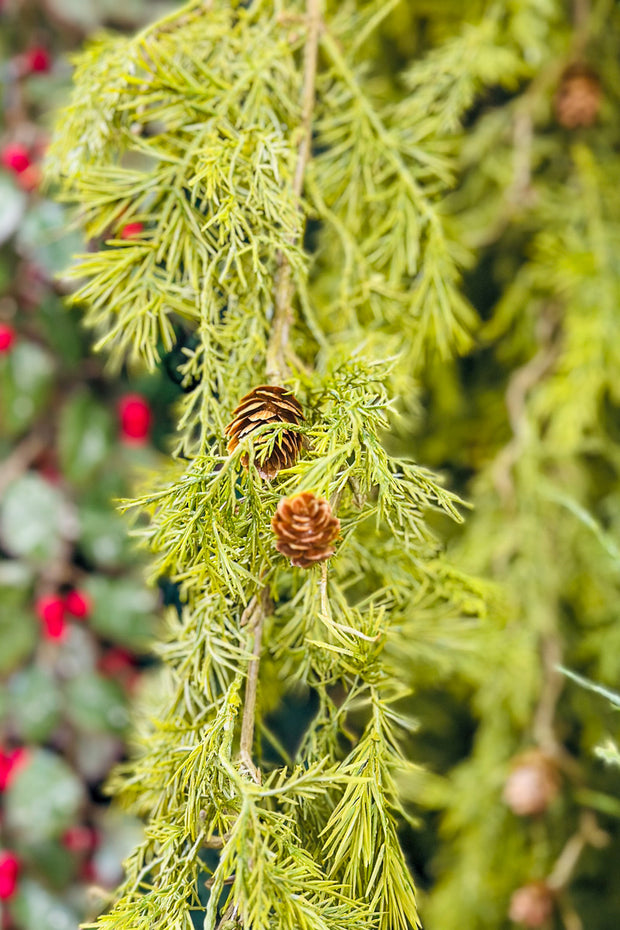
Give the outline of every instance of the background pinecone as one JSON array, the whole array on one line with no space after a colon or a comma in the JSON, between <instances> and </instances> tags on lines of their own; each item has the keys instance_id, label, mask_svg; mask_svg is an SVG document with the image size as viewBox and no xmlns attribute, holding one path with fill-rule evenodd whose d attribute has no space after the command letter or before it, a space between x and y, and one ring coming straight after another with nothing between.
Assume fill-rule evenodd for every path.
<instances>
[{"instance_id":1,"label":"background pinecone","mask_svg":"<svg viewBox=\"0 0 620 930\"><path fill-rule=\"evenodd\" d=\"M530 928L537 928L547 924L553 913L554 903L553 891L543 882L539 881L531 883L516 890L512 896L510 904L509 919Z\"/></svg>"},{"instance_id":2,"label":"background pinecone","mask_svg":"<svg viewBox=\"0 0 620 930\"><path fill-rule=\"evenodd\" d=\"M286 388L275 385L260 385L244 396L233 413L233 418L226 428L226 434L229 438L227 448L230 453L236 449L240 441L265 424L291 423L296 425L304 420L302 407L292 393ZM290 467L296 463L303 442L301 434L292 430L283 429L275 439L266 432L255 438L256 464L259 475L264 478L273 479L281 469ZM249 458L247 453L242 456L242 463L247 469Z\"/></svg>"},{"instance_id":3,"label":"background pinecone","mask_svg":"<svg viewBox=\"0 0 620 930\"><path fill-rule=\"evenodd\" d=\"M292 565L305 568L331 557L334 551L333 544L337 537L340 529L340 521L333 514L330 504L326 500L316 497L312 492L301 492L291 497L281 499L271 523L272 528L277 538L276 547L279 552L289 558Z\"/></svg>"},{"instance_id":4,"label":"background pinecone","mask_svg":"<svg viewBox=\"0 0 620 930\"><path fill-rule=\"evenodd\" d=\"M564 71L555 100L555 110L556 118L560 125L567 129L573 129L592 126L597 117L601 101L601 87L599 79L595 72L587 65L583 63L574 63Z\"/></svg>"},{"instance_id":5,"label":"background pinecone","mask_svg":"<svg viewBox=\"0 0 620 930\"><path fill-rule=\"evenodd\" d=\"M560 788L560 774L556 762L539 749L533 748L520 754L513 760L512 769L504 786L503 800L517 816L532 816L542 814L558 795Z\"/></svg>"}]
</instances>

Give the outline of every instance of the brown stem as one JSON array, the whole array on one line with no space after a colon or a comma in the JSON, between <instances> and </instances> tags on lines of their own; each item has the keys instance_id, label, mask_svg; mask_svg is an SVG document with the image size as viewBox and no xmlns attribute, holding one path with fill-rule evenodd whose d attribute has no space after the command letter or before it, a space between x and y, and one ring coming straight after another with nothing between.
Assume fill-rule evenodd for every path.
<instances>
[{"instance_id":1,"label":"brown stem","mask_svg":"<svg viewBox=\"0 0 620 930\"><path fill-rule=\"evenodd\" d=\"M204 848L211 849L222 849L230 838L228 834L224 836L214 836L210 838L205 840L203 844Z\"/></svg>"},{"instance_id":2,"label":"brown stem","mask_svg":"<svg viewBox=\"0 0 620 930\"><path fill-rule=\"evenodd\" d=\"M508 192L508 200L513 207L526 206L531 200L531 163L533 139L533 124L532 115L529 108L524 107L516 110L513 131L513 180Z\"/></svg>"},{"instance_id":3,"label":"brown stem","mask_svg":"<svg viewBox=\"0 0 620 930\"><path fill-rule=\"evenodd\" d=\"M530 391L539 383L552 367L556 360L558 352L558 347L554 338L554 320L543 318L542 323L545 331L541 335L542 345L538 352L524 365L512 373L506 393L506 406L513 437L499 452L492 467L492 476L494 485L505 504L513 495L514 489L512 475L512 470L519 458L530 435L530 426L527 416L527 398Z\"/></svg>"},{"instance_id":4,"label":"brown stem","mask_svg":"<svg viewBox=\"0 0 620 930\"><path fill-rule=\"evenodd\" d=\"M554 720L557 703L563 688L564 680L558 669L562 659L560 642L557 636L552 635L543 639L541 648L542 654L543 680L541 695L534 719L533 726L533 734L536 741L543 750L555 756L562 748L559 744L554 730Z\"/></svg>"},{"instance_id":5,"label":"brown stem","mask_svg":"<svg viewBox=\"0 0 620 930\"><path fill-rule=\"evenodd\" d=\"M43 450L46 444L44 438L37 433L33 433L24 439L0 465L0 494L2 494L11 482L25 471Z\"/></svg>"},{"instance_id":6,"label":"brown stem","mask_svg":"<svg viewBox=\"0 0 620 930\"><path fill-rule=\"evenodd\" d=\"M561 852L550 874L546 880L546 885L556 893L566 887L570 881L582 852L587 845L591 845L597 848L602 848L609 843L609 836L600 828L594 815L591 811L583 811L580 817L579 826L575 834L569 838Z\"/></svg>"},{"instance_id":7,"label":"brown stem","mask_svg":"<svg viewBox=\"0 0 620 930\"><path fill-rule=\"evenodd\" d=\"M270 603L267 586L259 594L253 597L241 618L241 626L247 626L249 632L254 634L252 653L249 662L246 684L242 718L239 757L255 781L260 784L261 779L259 770L254 764L252 756L255 722L255 713L261 649L263 622L269 611Z\"/></svg>"},{"instance_id":8,"label":"brown stem","mask_svg":"<svg viewBox=\"0 0 620 930\"><path fill-rule=\"evenodd\" d=\"M328 566L326 561L321 563L321 576L319 586L320 593L321 611L326 620L331 619L331 613L330 609L327 589L328 571Z\"/></svg>"},{"instance_id":9,"label":"brown stem","mask_svg":"<svg viewBox=\"0 0 620 930\"><path fill-rule=\"evenodd\" d=\"M571 52L572 59L582 59L588 40L590 13L590 0L573 0L573 11L572 15L574 28Z\"/></svg>"},{"instance_id":10,"label":"brown stem","mask_svg":"<svg viewBox=\"0 0 620 930\"><path fill-rule=\"evenodd\" d=\"M312 132L312 118L315 101L316 74L319 38L321 27L321 0L307 0L307 37L304 52L304 73L302 89L302 117L301 122L302 136L299 145L292 186L294 196L299 202L303 190L305 171L310 156ZM270 383L280 383L286 378L289 371L286 356L290 328L293 320L292 305L292 287L290 262L284 252L278 252L274 294L274 312L266 360L267 377ZM296 245L296 236L290 238L290 245Z\"/></svg>"},{"instance_id":11,"label":"brown stem","mask_svg":"<svg viewBox=\"0 0 620 930\"><path fill-rule=\"evenodd\" d=\"M223 914L217 926L216 930L222 930L226 923L234 920L237 914L237 905L231 903L226 909Z\"/></svg>"},{"instance_id":12,"label":"brown stem","mask_svg":"<svg viewBox=\"0 0 620 930\"><path fill-rule=\"evenodd\" d=\"M586 29L590 11L590 4L589 0L573 0L573 21L576 31L583 31Z\"/></svg>"},{"instance_id":13,"label":"brown stem","mask_svg":"<svg viewBox=\"0 0 620 930\"><path fill-rule=\"evenodd\" d=\"M267 587L254 597L244 612L241 622L254 634L252 652L248 669L242 718L239 757L256 782L260 784L260 772L253 762L252 753L255 724L255 712L259 671L263 622L268 612L270 602ZM292 186L294 196L299 202L303 188L305 172L310 153L319 37L321 24L321 0L307 0L307 37L304 52L304 71L302 89L302 116L301 123L302 135L299 145ZM284 253L280 252L277 259L278 263L274 291L274 313L266 360L267 378L272 383L280 383L286 378L288 371L286 352L292 318L292 287L290 262ZM291 237L290 244L295 246L296 238Z\"/></svg>"}]
</instances>

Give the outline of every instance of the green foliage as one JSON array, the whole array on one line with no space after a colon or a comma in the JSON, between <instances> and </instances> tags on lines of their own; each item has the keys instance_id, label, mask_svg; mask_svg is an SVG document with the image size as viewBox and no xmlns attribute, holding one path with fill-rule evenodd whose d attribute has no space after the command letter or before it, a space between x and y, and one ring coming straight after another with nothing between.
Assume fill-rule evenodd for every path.
<instances>
[{"instance_id":1,"label":"green foliage","mask_svg":"<svg viewBox=\"0 0 620 930\"><path fill-rule=\"evenodd\" d=\"M617 679L617 494L614 490L618 352L617 182L613 43L620 25L604 0L574 29L560 0L415 4L379 0L339 2L190 2L132 38L101 35L78 57L72 101L59 118L47 171L92 247L71 268L76 302L113 366L173 364L182 386L176 448L123 507L135 516L135 535L152 554L152 578L176 583L182 604L167 615L158 688L139 713L134 757L120 769L111 786L122 804L145 820L145 838L127 861L126 879L97 928L206 927L402 930L418 925L416 892L398 836L408 815L402 797L442 810L442 849L425 912L432 927L504 927L510 894L521 883L549 877L567 926L579 926L560 869L563 843L602 844L583 809L613 810L606 783L584 789L568 748L580 739L589 761L603 734L560 694L556 664L563 659L606 683ZM252 436L228 454L224 431L241 396L266 381L290 385L304 409L302 457L270 483L259 480ZM281 498L309 490L329 501L341 521L341 537L327 569L293 570L276 553L269 523ZM420 425L416 455L474 472L475 514L454 534L454 568L444 557L432 528L461 523L461 500L386 438L397 396L413 408L414 378L423 376L431 403L428 433ZM436 707L415 734L413 682L431 706L440 686L470 712L474 744L448 778L423 773L408 761L426 746ZM532 741L561 762L566 784L556 808L529 829L500 800L512 756ZM568 139L551 114L561 72L586 49L600 63L605 94L599 124ZM314 701L314 716L283 742L271 718L299 698ZM268 453L284 427L263 426L258 434ZM122 238L127 222L143 224L135 238ZM447 359L472 348L478 346L463 366ZM465 290L484 313L481 327ZM400 73L385 61L396 48Z\"/></svg>"},{"instance_id":2,"label":"green foliage","mask_svg":"<svg viewBox=\"0 0 620 930\"><path fill-rule=\"evenodd\" d=\"M402 747L413 724L402 708L411 684L404 657L428 677L465 657L482 628L487 591L445 563L428 521L431 511L460 521L460 501L424 469L383 446L395 385L408 385L426 354L467 348L475 316L458 289L464 255L445 224L440 198L455 178L455 134L477 91L488 82L513 86L526 72L510 9L500 4L407 70L400 88L386 92L388 75L372 75L367 58L396 3L309 4L310 21L299 19L305 4L194 2L131 39L106 35L92 42L77 62L73 100L61 116L48 157L48 177L59 185L63 200L77 205L76 221L97 247L77 260L70 274L81 283L74 297L114 366L137 360L152 368L182 345L179 372L187 391L179 405L177 456L144 482L142 495L124 506L136 515L136 534L153 554L152 575L178 584L183 608L168 615L160 693L139 735L135 755L112 784L123 804L146 818L146 839L127 862L127 877L114 906L96 927L190 927L191 915L204 910L204 926L289 927L324 930L354 926L401 930L418 924L415 891L396 832L403 815L395 779L411 769ZM226 455L224 428L243 393L270 378L291 384L305 411L303 457L271 483L260 482L250 439ZM342 536L327 572L290 570L276 554L268 523L281 497L306 489L326 499L338 510ZM269 731L267 714L297 694L314 694L319 709L300 734L292 756ZM248 714L257 727L250 760L243 740ZM250 681L260 653L259 702L254 709ZM137 238L122 239L119 229L129 221L144 224ZM464 76L454 66L464 56L471 66Z\"/></svg>"},{"instance_id":3,"label":"green foliage","mask_svg":"<svg viewBox=\"0 0 620 930\"><path fill-rule=\"evenodd\" d=\"M557 4L557 27L532 80L509 97L474 111L461 151L463 181L448 203L460 240L480 253L468 283L485 316L478 348L465 368L433 375L428 431L420 436L422 455L473 475L470 490L475 513L455 543L452 556L463 568L502 583L507 595L507 626L500 636L486 639L486 670L473 663L458 670L473 693L469 707L477 726L472 748L426 802L443 810L436 881L426 911L431 927L503 928L511 892L522 884L549 878L558 897L557 926L607 927L618 904L613 875L618 854L617 774L604 770L594 753L613 762L618 730L617 716L564 681L557 668L560 663L616 691L619 678L617 604L619 530L617 493L618 327L618 162L612 151L617 139L616 47L620 26L616 8L596 1L577 29ZM562 794L545 815L532 823L514 815L501 800L512 757L533 743L556 758L562 773ZM591 126L570 132L559 125L555 100L564 67L576 57L591 63L601 83L601 104ZM596 840L582 825L597 811L609 846L601 855ZM572 841L592 847L563 875L562 854ZM511 864L498 871L499 860Z\"/></svg>"}]
</instances>

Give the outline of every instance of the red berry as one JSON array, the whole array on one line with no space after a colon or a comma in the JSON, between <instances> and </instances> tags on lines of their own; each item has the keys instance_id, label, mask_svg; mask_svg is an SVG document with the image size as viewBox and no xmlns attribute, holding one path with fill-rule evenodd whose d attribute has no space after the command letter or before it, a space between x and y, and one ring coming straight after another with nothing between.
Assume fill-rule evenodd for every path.
<instances>
[{"instance_id":1,"label":"red berry","mask_svg":"<svg viewBox=\"0 0 620 930\"><path fill-rule=\"evenodd\" d=\"M97 664L98 669L105 675L113 676L122 675L128 671L133 669L133 659L130 653L123 649L118 647L113 647L108 650L99 660Z\"/></svg>"},{"instance_id":2,"label":"red berry","mask_svg":"<svg viewBox=\"0 0 620 930\"><path fill-rule=\"evenodd\" d=\"M57 595L43 595L36 601L35 608L37 615L42 623L45 636L51 640L59 640L63 638L66 632L65 609L65 605L63 599Z\"/></svg>"},{"instance_id":3,"label":"red berry","mask_svg":"<svg viewBox=\"0 0 620 930\"><path fill-rule=\"evenodd\" d=\"M98 840L98 836L97 832L94 828L83 825L77 825L67 829L62 835L61 841L63 846L71 852L81 854L91 852L97 846Z\"/></svg>"},{"instance_id":4,"label":"red berry","mask_svg":"<svg viewBox=\"0 0 620 930\"><path fill-rule=\"evenodd\" d=\"M0 851L0 900L7 900L13 897L15 893L20 869L20 861L14 853L7 851Z\"/></svg>"},{"instance_id":5,"label":"red berry","mask_svg":"<svg viewBox=\"0 0 620 930\"><path fill-rule=\"evenodd\" d=\"M64 615L62 618L50 620L44 622L44 633L47 639L58 641L64 639L67 631L66 620L65 622Z\"/></svg>"},{"instance_id":6,"label":"red berry","mask_svg":"<svg viewBox=\"0 0 620 930\"><path fill-rule=\"evenodd\" d=\"M31 164L24 170L17 175L17 182L20 187L27 192L30 192L39 187L42 179L42 173L41 168L37 165Z\"/></svg>"},{"instance_id":7,"label":"red berry","mask_svg":"<svg viewBox=\"0 0 620 930\"><path fill-rule=\"evenodd\" d=\"M99 660L97 664L98 670L104 675L115 678L128 692L132 692L139 682L141 678L140 672L136 667L134 663L134 657L125 650L117 647L113 647L106 652Z\"/></svg>"},{"instance_id":8,"label":"red berry","mask_svg":"<svg viewBox=\"0 0 620 930\"><path fill-rule=\"evenodd\" d=\"M47 49L41 46L35 46L25 52L23 57L24 63L24 68L27 73L44 73L49 71L51 66L51 58Z\"/></svg>"},{"instance_id":9,"label":"red berry","mask_svg":"<svg viewBox=\"0 0 620 930\"><path fill-rule=\"evenodd\" d=\"M37 469L42 478L43 478L48 482L53 485L59 484L62 479L62 473L52 464L43 464Z\"/></svg>"},{"instance_id":10,"label":"red berry","mask_svg":"<svg viewBox=\"0 0 620 930\"><path fill-rule=\"evenodd\" d=\"M2 165L17 174L24 172L31 164L30 156L28 150L23 146L19 144L9 144L2 151L0 158Z\"/></svg>"},{"instance_id":11,"label":"red berry","mask_svg":"<svg viewBox=\"0 0 620 930\"><path fill-rule=\"evenodd\" d=\"M15 341L16 335L15 330L8 324L0 322L0 354L8 353L11 349Z\"/></svg>"},{"instance_id":12,"label":"red berry","mask_svg":"<svg viewBox=\"0 0 620 930\"><path fill-rule=\"evenodd\" d=\"M119 410L121 434L124 440L133 443L140 444L147 441L152 419L151 410L145 398L137 394L128 394L119 401Z\"/></svg>"},{"instance_id":13,"label":"red berry","mask_svg":"<svg viewBox=\"0 0 620 930\"><path fill-rule=\"evenodd\" d=\"M90 614L92 606L90 597L84 590L74 589L67 594L64 599L64 605L67 611L73 616L79 619L86 619Z\"/></svg>"},{"instance_id":14,"label":"red berry","mask_svg":"<svg viewBox=\"0 0 620 930\"><path fill-rule=\"evenodd\" d=\"M90 883L98 881L97 871L92 860L88 859L82 865L79 876L82 881Z\"/></svg>"},{"instance_id":15,"label":"red berry","mask_svg":"<svg viewBox=\"0 0 620 930\"><path fill-rule=\"evenodd\" d=\"M124 225L120 233L120 239L132 239L137 237L144 231L144 225L140 222L132 222Z\"/></svg>"},{"instance_id":16,"label":"red berry","mask_svg":"<svg viewBox=\"0 0 620 930\"><path fill-rule=\"evenodd\" d=\"M0 791L6 790L9 786L19 768L24 765L27 760L27 751L22 747L5 752L0 749Z\"/></svg>"}]
</instances>

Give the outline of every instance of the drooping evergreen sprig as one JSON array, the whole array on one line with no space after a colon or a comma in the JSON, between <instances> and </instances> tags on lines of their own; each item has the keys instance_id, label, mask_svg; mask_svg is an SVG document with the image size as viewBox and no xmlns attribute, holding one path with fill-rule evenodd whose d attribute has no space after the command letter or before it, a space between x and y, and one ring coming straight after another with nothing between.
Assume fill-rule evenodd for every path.
<instances>
[{"instance_id":1,"label":"drooping evergreen sprig","mask_svg":"<svg viewBox=\"0 0 620 930\"><path fill-rule=\"evenodd\" d=\"M191 332L179 373L188 390L178 405L179 439L176 454L126 508L149 520L137 521L136 532L153 553L153 578L166 576L179 586L183 610L168 614L157 693L137 730L135 757L120 770L112 786L120 801L145 819L145 840L127 861L127 877L112 908L92 926L117 930L190 927L200 913L206 930L241 926L251 930L405 930L418 925L415 887L397 836L403 811L397 782L415 771L403 748L412 724L402 705L411 687L411 673L446 665L445 633L464 650L485 613L485 590L447 565L428 523L432 511L460 520L459 502L428 470L388 452L384 443L396 385L409 384L426 351L466 347L474 315L459 292L461 262L439 203L453 177L452 135L484 82L513 82L524 72L508 27L513 4L481 4L481 20L412 69L388 103L367 67L366 52L396 2L194 2L130 40L107 35L93 42L78 61L74 98L60 119L49 157L49 174L95 247L72 268L86 322L115 365L139 360L151 368L175 348L179 330ZM316 568L292 568L278 551L270 523L282 498L306 492L325 503L340 521L340 536ZM305 419L259 424L227 452L226 427L247 391L269 383L292 388ZM290 753L269 730L267 714L297 692L314 693L319 708ZM299 459L266 481L257 468L287 431L302 435ZM119 233L126 222L141 222L141 233L127 241ZM429 102L424 68L442 75Z\"/></svg>"}]
</instances>

